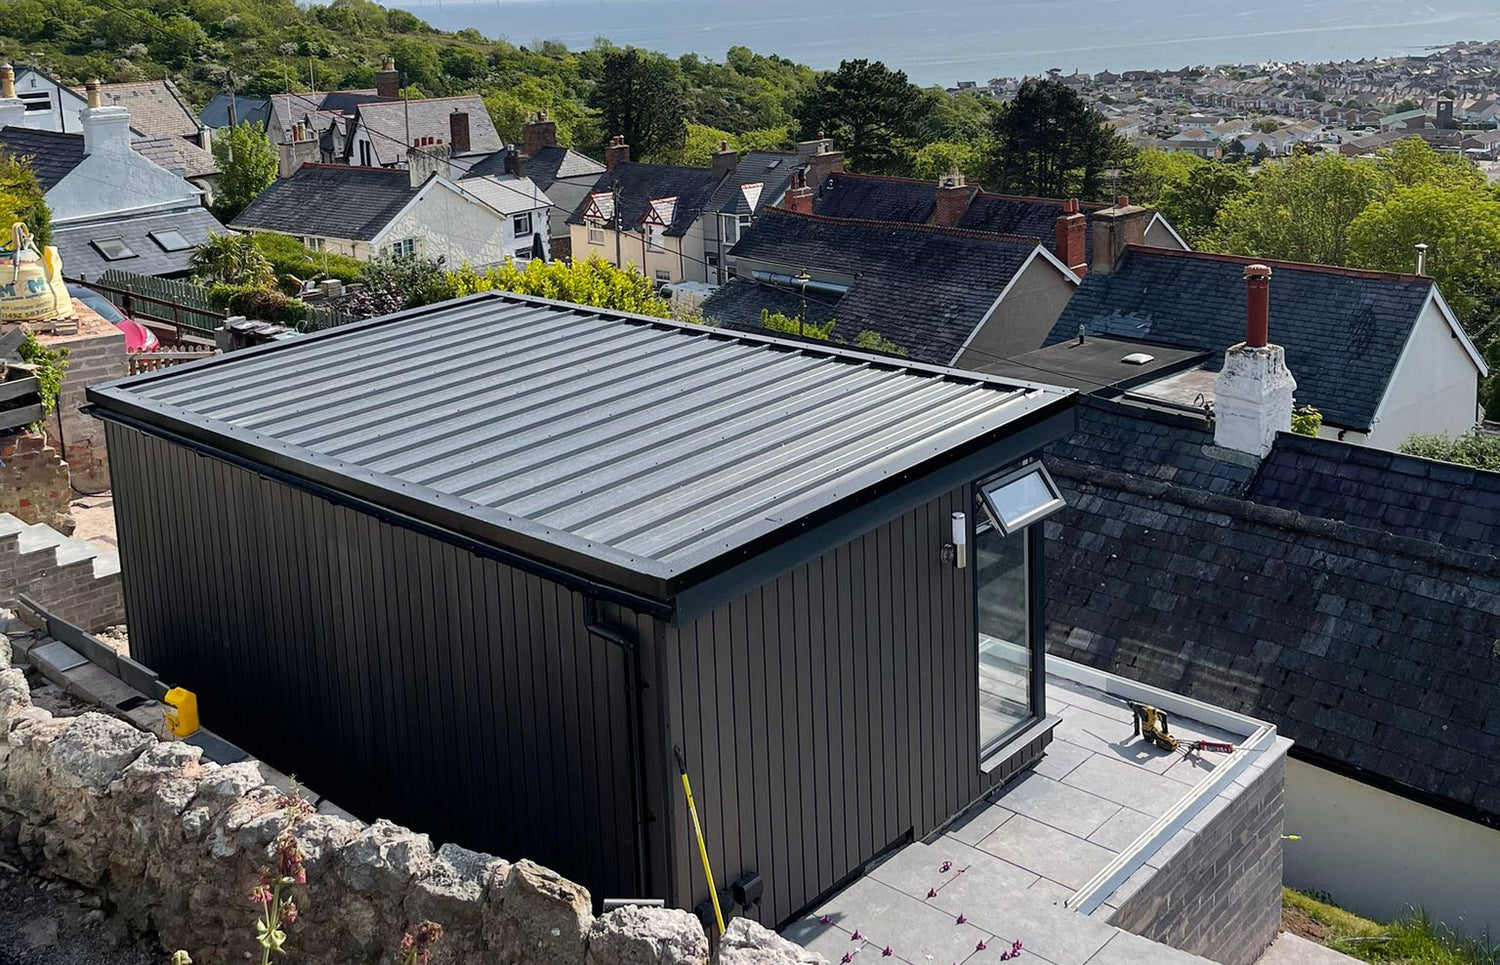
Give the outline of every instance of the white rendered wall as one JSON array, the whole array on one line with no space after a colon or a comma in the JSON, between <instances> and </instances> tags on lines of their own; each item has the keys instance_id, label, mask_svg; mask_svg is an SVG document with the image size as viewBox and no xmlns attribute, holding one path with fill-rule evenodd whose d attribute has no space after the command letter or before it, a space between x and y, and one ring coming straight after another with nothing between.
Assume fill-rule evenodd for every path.
<instances>
[{"instance_id":1,"label":"white rendered wall","mask_svg":"<svg viewBox=\"0 0 1500 965\"><path fill-rule=\"evenodd\" d=\"M1361 915L1384 921L1401 916L1408 906L1421 905L1436 918L1467 934L1500 933L1500 831L1431 808L1294 759L1287 759L1285 793L1285 828L1288 835L1300 835L1301 840L1287 842L1284 851L1284 882L1295 889L1326 891L1337 903Z\"/></svg>"},{"instance_id":2,"label":"white rendered wall","mask_svg":"<svg viewBox=\"0 0 1500 965\"><path fill-rule=\"evenodd\" d=\"M1472 429L1476 423L1478 370L1434 301L1429 303L1417 324L1379 408L1367 444L1395 450L1412 434L1436 434L1457 435Z\"/></svg>"}]
</instances>

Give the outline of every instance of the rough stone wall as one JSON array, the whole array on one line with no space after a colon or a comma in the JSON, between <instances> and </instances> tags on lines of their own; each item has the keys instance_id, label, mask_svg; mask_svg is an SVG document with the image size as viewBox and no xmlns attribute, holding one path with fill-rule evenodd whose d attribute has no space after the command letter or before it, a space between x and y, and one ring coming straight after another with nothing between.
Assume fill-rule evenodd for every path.
<instances>
[{"instance_id":1,"label":"rough stone wall","mask_svg":"<svg viewBox=\"0 0 1500 965\"><path fill-rule=\"evenodd\" d=\"M708 941L696 917L679 910L626 908L595 918L588 891L525 859L514 863L447 844L435 849L428 838L382 820L368 825L333 814L291 814L282 790L266 783L257 761L222 766L203 760L199 747L161 740L113 717L93 712L62 718L34 705L22 671L5 670L0 682L0 848L36 870L97 890L138 929L156 931L164 950L186 949L196 962L238 961L253 946L255 909L248 899L283 832L292 834L305 855L307 884L292 888L300 916L288 929L287 948L299 962L345 965L391 961L402 934L425 918L445 926L433 960L440 965L708 965ZM719 965L821 965L823 960L740 918L720 942Z\"/></svg>"},{"instance_id":2,"label":"rough stone wall","mask_svg":"<svg viewBox=\"0 0 1500 965\"><path fill-rule=\"evenodd\" d=\"M49 445L44 432L24 432L0 438L0 513L9 513L28 523L43 523L65 534L71 534L76 526L70 511L71 492L69 468L57 450Z\"/></svg>"},{"instance_id":3,"label":"rough stone wall","mask_svg":"<svg viewBox=\"0 0 1500 965\"><path fill-rule=\"evenodd\" d=\"M1157 856L1118 889L1101 910L1112 924L1142 936L1229 965L1252 965L1280 931L1284 775L1288 741L1280 738L1164 846Z\"/></svg>"},{"instance_id":4,"label":"rough stone wall","mask_svg":"<svg viewBox=\"0 0 1500 965\"><path fill-rule=\"evenodd\" d=\"M125 377L129 373L124 336L110 325L107 331L87 331L75 336L37 336L49 348L65 347L70 351L57 409L62 415L61 445L63 457L71 469L73 484L86 491L103 491L110 485L103 426L101 422L78 411L86 403L85 390L88 385ZM48 429L56 434L57 418L56 414L47 417Z\"/></svg>"}]
</instances>

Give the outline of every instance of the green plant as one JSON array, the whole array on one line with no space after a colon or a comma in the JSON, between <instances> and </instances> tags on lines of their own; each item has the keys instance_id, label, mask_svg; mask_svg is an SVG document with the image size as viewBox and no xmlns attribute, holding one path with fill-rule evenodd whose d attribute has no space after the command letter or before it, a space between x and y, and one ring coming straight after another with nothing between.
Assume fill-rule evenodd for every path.
<instances>
[{"instance_id":1,"label":"green plant","mask_svg":"<svg viewBox=\"0 0 1500 965\"><path fill-rule=\"evenodd\" d=\"M56 409L70 351L64 347L50 349L42 344L33 333L28 332L17 351L23 362L32 367L39 382L39 394L44 415L52 413Z\"/></svg>"},{"instance_id":2,"label":"green plant","mask_svg":"<svg viewBox=\"0 0 1500 965\"><path fill-rule=\"evenodd\" d=\"M276 150L259 127L247 121L219 133L212 143L212 152L221 173L213 203L213 211L222 221L229 222L274 181L279 170Z\"/></svg>"},{"instance_id":3,"label":"green plant","mask_svg":"<svg viewBox=\"0 0 1500 965\"><path fill-rule=\"evenodd\" d=\"M863 330L857 335L855 343L856 347L904 357L908 354L903 347L872 330Z\"/></svg>"},{"instance_id":4,"label":"green plant","mask_svg":"<svg viewBox=\"0 0 1500 965\"><path fill-rule=\"evenodd\" d=\"M1291 427L1294 433L1310 436L1316 436L1320 430L1323 420L1322 412L1309 404L1293 409Z\"/></svg>"},{"instance_id":5,"label":"green plant","mask_svg":"<svg viewBox=\"0 0 1500 965\"><path fill-rule=\"evenodd\" d=\"M780 313L775 313L762 309L761 322L764 328L774 331L820 341L831 341L833 332L836 325L836 320L831 319L821 324L804 320L799 316L790 317Z\"/></svg>"},{"instance_id":6,"label":"green plant","mask_svg":"<svg viewBox=\"0 0 1500 965\"><path fill-rule=\"evenodd\" d=\"M261 949L261 965L269 965L272 955L285 955L284 946L287 936L283 926L296 923L299 911L289 892L290 887L306 884L305 857L292 832L296 822L302 816L313 813L313 807L295 789L290 796L283 797L279 803L287 818L285 826L276 839L273 848L273 865L263 867L259 883L250 896L251 903L259 907L256 923L256 940Z\"/></svg>"},{"instance_id":7,"label":"green plant","mask_svg":"<svg viewBox=\"0 0 1500 965\"><path fill-rule=\"evenodd\" d=\"M1283 908L1312 923L1320 934L1319 939L1324 945L1373 965L1500 965L1500 957L1494 944L1486 940L1461 936L1420 908L1412 909L1392 923L1383 924L1355 915L1329 901L1283 888Z\"/></svg>"},{"instance_id":8,"label":"green plant","mask_svg":"<svg viewBox=\"0 0 1500 965\"><path fill-rule=\"evenodd\" d=\"M481 273L465 265L447 276L451 287L450 298L490 290L506 291L564 301L605 309L662 318L677 317L669 303L656 294L652 282L632 266L622 269L616 268L594 254L585 260L572 262L534 260L521 267L510 261Z\"/></svg>"},{"instance_id":9,"label":"green plant","mask_svg":"<svg viewBox=\"0 0 1500 965\"><path fill-rule=\"evenodd\" d=\"M335 278L347 283L362 282L365 271L365 263L344 255L310 249L291 236L266 232L251 235L257 249L268 260L274 273L279 277L289 275L301 280L324 278Z\"/></svg>"},{"instance_id":10,"label":"green plant","mask_svg":"<svg viewBox=\"0 0 1500 965\"><path fill-rule=\"evenodd\" d=\"M1400 451L1412 455L1466 465L1483 470L1500 471L1500 438L1477 430L1457 436L1433 435L1414 435L1401 444Z\"/></svg>"},{"instance_id":11,"label":"green plant","mask_svg":"<svg viewBox=\"0 0 1500 965\"><path fill-rule=\"evenodd\" d=\"M241 286L245 285L268 286L274 281L271 263L261 252L252 236L231 233L221 234L211 232L208 239L195 248L190 259L190 265L199 284L210 285L222 284Z\"/></svg>"}]
</instances>

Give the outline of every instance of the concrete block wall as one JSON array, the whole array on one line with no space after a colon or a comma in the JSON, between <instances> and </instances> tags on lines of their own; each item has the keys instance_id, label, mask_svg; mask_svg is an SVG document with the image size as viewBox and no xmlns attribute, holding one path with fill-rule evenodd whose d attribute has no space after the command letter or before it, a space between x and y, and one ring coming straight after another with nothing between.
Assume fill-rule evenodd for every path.
<instances>
[{"instance_id":1,"label":"concrete block wall","mask_svg":"<svg viewBox=\"0 0 1500 965\"><path fill-rule=\"evenodd\" d=\"M24 432L0 437L0 513L9 513L28 523L43 523L69 536L76 525L70 511L71 493L69 468L43 432Z\"/></svg>"},{"instance_id":2,"label":"concrete block wall","mask_svg":"<svg viewBox=\"0 0 1500 965\"><path fill-rule=\"evenodd\" d=\"M1279 737L1133 876L1094 914L1140 936L1229 965L1252 965L1280 931L1285 761L1290 742Z\"/></svg>"},{"instance_id":3,"label":"concrete block wall","mask_svg":"<svg viewBox=\"0 0 1500 965\"><path fill-rule=\"evenodd\" d=\"M37 336L49 348L67 348L69 356L58 403L58 411L61 415L61 432L58 440L58 416L55 412L47 418L48 429L62 449L63 458L69 465L74 485L86 491L102 491L110 486L103 425L99 421L78 411L86 403L85 390L88 385L124 378L129 372L123 333L108 325L108 331L87 330L71 336Z\"/></svg>"},{"instance_id":4,"label":"concrete block wall","mask_svg":"<svg viewBox=\"0 0 1500 965\"><path fill-rule=\"evenodd\" d=\"M0 513L0 608L13 608L22 593L64 619L91 632L124 622L124 604L117 556L99 551L85 542L67 537L43 524L28 524L12 514Z\"/></svg>"}]
</instances>

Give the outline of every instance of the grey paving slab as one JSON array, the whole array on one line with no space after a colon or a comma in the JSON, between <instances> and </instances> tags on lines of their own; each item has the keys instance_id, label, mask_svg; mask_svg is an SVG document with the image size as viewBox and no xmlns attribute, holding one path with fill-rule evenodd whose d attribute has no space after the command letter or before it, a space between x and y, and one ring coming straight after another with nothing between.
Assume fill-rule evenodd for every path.
<instances>
[{"instance_id":1,"label":"grey paving slab","mask_svg":"<svg viewBox=\"0 0 1500 965\"><path fill-rule=\"evenodd\" d=\"M860 932L868 943L878 948L891 947L896 957L913 965L930 965L934 962L962 962L975 950L978 942L993 939L993 935L969 923L960 924L945 910L910 896L868 876L857 881L814 912L814 917L828 915L843 929ZM881 958L878 951L866 961ZM867 950L860 957L871 956Z\"/></svg>"},{"instance_id":2,"label":"grey paving slab","mask_svg":"<svg viewBox=\"0 0 1500 965\"><path fill-rule=\"evenodd\" d=\"M799 921L782 930L781 936L823 957L832 965L840 965L845 954L862 962L879 959L881 950L864 941L854 941L849 930L837 924L823 924L819 916L810 916Z\"/></svg>"},{"instance_id":3,"label":"grey paving slab","mask_svg":"<svg viewBox=\"0 0 1500 965\"><path fill-rule=\"evenodd\" d=\"M970 856L955 864L954 869L929 902L954 914L966 913L970 910L1018 900L1039 880L1039 876L981 851L970 849ZM997 932L1003 937L1013 941L1017 936Z\"/></svg>"},{"instance_id":4,"label":"grey paving slab","mask_svg":"<svg viewBox=\"0 0 1500 965\"><path fill-rule=\"evenodd\" d=\"M998 804L983 802L969 810L950 826L945 835L968 844L975 844L985 836L1014 816L1014 812Z\"/></svg>"},{"instance_id":5,"label":"grey paving slab","mask_svg":"<svg viewBox=\"0 0 1500 965\"><path fill-rule=\"evenodd\" d=\"M1047 747L1044 757L1034 768L1034 772L1043 776L1059 780L1094 753L1085 747L1055 738Z\"/></svg>"},{"instance_id":6,"label":"grey paving slab","mask_svg":"<svg viewBox=\"0 0 1500 965\"><path fill-rule=\"evenodd\" d=\"M1061 906L1076 890L1046 878L1039 878L1037 882L1028 890L1030 894L1056 906Z\"/></svg>"},{"instance_id":7,"label":"grey paving slab","mask_svg":"<svg viewBox=\"0 0 1500 965\"><path fill-rule=\"evenodd\" d=\"M1042 893L1011 889L987 878L987 869L978 867L946 887L931 902L955 914L961 913L981 929L995 934L1005 943L1021 940L1026 950L1058 965L1082 965L1112 937L1116 929L1105 922L1089 918L1053 903Z\"/></svg>"},{"instance_id":8,"label":"grey paving slab","mask_svg":"<svg viewBox=\"0 0 1500 965\"><path fill-rule=\"evenodd\" d=\"M1069 706L1059 712L1060 721L1054 733L1055 738L1081 746L1100 755L1130 763L1142 768L1161 773L1177 762L1177 758L1132 735L1131 717L1127 714L1117 718L1107 717L1082 708Z\"/></svg>"},{"instance_id":9,"label":"grey paving slab","mask_svg":"<svg viewBox=\"0 0 1500 965\"><path fill-rule=\"evenodd\" d=\"M1113 859L1115 852L1018 814L982 840L978 845L980 849L1037 874L1069 887L1078 888Z\"/></svg>"},{"instance_id":10,"label":"grey paving slab","mask_svg":"<svg viewBox=\"0 0 1500 965\"><path fill-rule=\"evenodd\" d=\"M1061 830L1086 838L1120 810L1120 804L1042 775L1031 773L1009 786L1003 798L1004 806L1015 812Z\"/></svg>"},{"instance_id":11,"label":"grey paving slab","mask_svg":"<svg viewBox=\"0 0 1500 965\"><path fill-rule=\"evenodd\" d=\"M1122 807L1119 811L1088 837L1089 841L1116 852L1122 852L1157 820L1151 815Z\"/></svg>"},{"instance_id":12,"label":"grey paving slab","mask_svg":"<svg viewBox=\"0 0 1500 965\"><path fill-rule=\"evenodd\" d=\"M1219 764L1229 756L1213 752L1206 751L1190 754L1184 754L1164 772L1166 776L1190 785L1196 784L1214 771Z\"/></svg>"},{"instance_id":13,"label":"grey paving slab","mask_svg":"<svg viewBox=\"0 0 1500 965\"><path fill-rule=\"evenodd\" d=\"M1108 717L1122 717L1128 721L1131 713L1123 699L1117 698L1085 685L1049 674L1047 685L1047 696L1049 709L1055 704L1076 707Z\"/></svg>"},{"instance_id":14,"label":"grey paving slab","mask_svg":"<svg viewBox=\"0 0 1500 965\"><path fill-rule=\"evenodd\" d=\"M1065 778L1064 783L1148 814L1163 814L1191 790L1187 785L1145 768L1134 766L1122 760L1112 760L1099 755L1079 765Z\"/></svg>"},{"instance_id":15,"label":"grey paving slab","mask_svg":"<svg viewBox=\"0 0 1500 965\"><path fill-rule=\"evenodd\" d=\"M1258 960L1257 965L1354 965L1359 960L1289 932L1281 932Z\"/></svg>"}]
</instances>

